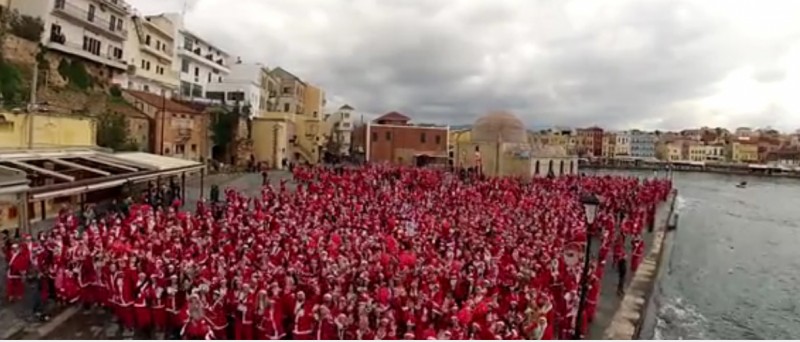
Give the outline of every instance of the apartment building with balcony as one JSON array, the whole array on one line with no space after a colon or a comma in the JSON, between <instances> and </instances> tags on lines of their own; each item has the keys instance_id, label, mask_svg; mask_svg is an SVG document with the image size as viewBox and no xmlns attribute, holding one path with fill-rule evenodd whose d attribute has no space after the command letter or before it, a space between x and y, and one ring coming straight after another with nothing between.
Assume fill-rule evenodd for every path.
<instances>
[{"instance_id":1,"label":"apartment building with balcony","mask_svg":"<svg viewBox=\"0 0 800 342\"><path fill-rule=\"evenodd\" d=\"M174 24L175 51L172 68L178 75L180 80L178 93L181 98L186 100L197 99L204 99L206 90L209 84L216 80L218 84L222 78L230 74L231 58L229 54L217 46L187 29L181 14L175 13L162 14Z\"/></svg>"},{"instance_id":2,"label":"apartment building with balcony","mask_svg":"<svg viewBox=\"0 0 800 342\"><path fill-rule=\"evenodd\" d=\"M580 152L583 154L594 157L599 157L603 155L603 129L596 126L587 128L577 129L578 141L580 148Z\"/></svg>"},{"instance_id":3,"label":"apartment building with balcony","mask_svg":"<svg viewBox=\"0 0 800 342\"><path fill-rule=\"evenodd\" d=\"M330 129L329 134L329 139L333 142L333 146L337 146L339 150L337 151L328 151L331 152L337 152L343 156L349 156L352 144L353 120L354 108L346 104L345 104L332 114L326 115L325 121Z\"/></svg>"},{"instance_id":4,"label":"apartment building with balcony","mask_svg":"<svg viewBox=\"0 0 800 342\"><path fill-rule=\"evenodd\" d=\"M268 111L268 87L269 71L267 67L260 63L245 63L237 62L230 66L230 73L223 77L221 76L211 81L206 87L205 98L216 102L225 103L229 105L236 103L237 101L242 105L247 105L250 109L251 117L259 117Z\"/></svg>"},{"instance_id":5,"label":"apartment building with balcony","mask_svg":"<svg viewBox=\"0 0 800 342\"><path fill-rule=\"evenodd\" d=\"M44 31L42 37L42 43L51 51L56 51L72 57L78 57L95 65L101 67L103 77L113 80L126 72L127 68L125 52L125 43L128 38L129 20L131 8L124 0L16 0L11 3L11 8L17 10L22 14L41 18L44 24Z\"/></svg>"},{"instance_id":6,"label":"apartment building with balcony","mask_svg":"<svg viewBox=\"0 0 800 342\"><path fill-rule=\"evenodd\" d=\"M141 16L137 14L131 17L130 22L131 28L128 32L128 38L125 51L128 68L126 75L121 83L123 88L133 90L147 92L171 98L178 93L179 81L178 74L172 68L175 50L174 25L170 19L163 15L149 16Z\"/></svg>"}]
</instances>

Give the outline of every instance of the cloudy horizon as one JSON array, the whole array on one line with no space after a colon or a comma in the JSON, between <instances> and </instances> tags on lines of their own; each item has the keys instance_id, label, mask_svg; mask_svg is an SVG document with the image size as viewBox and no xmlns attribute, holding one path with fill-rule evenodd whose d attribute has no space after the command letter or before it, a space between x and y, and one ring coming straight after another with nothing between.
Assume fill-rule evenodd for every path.
<instances>
[{"instance_id":1,"label":"cloudy horizon","mask_svg":"<svg viewBox=\"0 0 800 342\"><path fill-rule=\"evenodd\" d=\"M331 109L346 102L369 117L392 111L404 112L418 122L468 124L490 110L508 110L519 116L529 127L598 125L612 129L653 129L670 130L704 126L734 128L741 126L771 127L791 132L800 127L800 96L792 96L800 87L800 22L796 21L800 1L666 0L503 0L481 1L413 0L402 1L356 0L127 0L144 14L185 11L186 27L244 61L282 67L326 91Z\"/></svg>"}]
</instances>

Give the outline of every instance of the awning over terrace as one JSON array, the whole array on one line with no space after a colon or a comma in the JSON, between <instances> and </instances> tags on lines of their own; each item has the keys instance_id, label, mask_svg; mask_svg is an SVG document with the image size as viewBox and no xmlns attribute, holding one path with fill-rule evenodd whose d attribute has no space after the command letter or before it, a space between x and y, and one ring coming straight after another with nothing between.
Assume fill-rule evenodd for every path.
<instances>
[{"instance_id":1,"label":"awning over terrace","mask_svg":"<svg viewBox=\"0 0 800 342\"><path fill-rule=\"evenodd\" d=\"M30 200L40 200L73 195L120 186L128 182L145 182L159 177L203 171L204 165L199 162L138 152L115 154L88 148L28 150L0 151L0 193L17 193L28 192ZM3 172L9 172L18 182L5 182ZM28 182L28 186L22 186Z\"/></svg>"}]
</instances>

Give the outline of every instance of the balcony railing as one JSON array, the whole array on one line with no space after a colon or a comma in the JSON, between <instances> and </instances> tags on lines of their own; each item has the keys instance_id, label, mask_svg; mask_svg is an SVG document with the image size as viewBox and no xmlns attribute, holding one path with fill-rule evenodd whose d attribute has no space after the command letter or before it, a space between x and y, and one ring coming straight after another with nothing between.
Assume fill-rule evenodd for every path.
<instances>
[{"instance_id":1,"label":"balcony railing","mask_svg":"<svg viewBox=\"0 0 800 342\"><path fill-rule=\"evenodd\" d=\"M200 59L204 59L210 63L215 64L226 68L228 67L224 64L224 60L221 58L215 60L213 54L203 54L201 48L199 47L188 46L184 46L180 49L190 52Z\"/></svg>"},{"instance_id":2,"label":"balcony railing","mask_svg":"<svg viewBox=\"0 0 800 342\"><path fill-rule=\"evenodd\" d=\"M105 33L109 33L117 38L126 39L127 37L127 29L123 27L118 29L116 21L113 25L110 21L98 16L103 11L96 10L91 16L89 11L62 0L64 1L56 1L53 11L74 18L92 26L93 27L98 29Z\"/></svg>"},{"instance_id":3,"label":"balcony railing","mask_svg":"<svg viewBox=\"0 0 800 342\"><path fill-rule=\"evenodd\" d=\"M66 37L63 33L59 34L50 34L49 42L58 44L66 47L72 50L77 50L82 52L88 54L110 61L123 64L127 64L124 58L124 54L120 59L107 52L108 45L102 46L98 55L90 51L84 49L82 45L69 42Z\"/></svg>"}]
</instances>

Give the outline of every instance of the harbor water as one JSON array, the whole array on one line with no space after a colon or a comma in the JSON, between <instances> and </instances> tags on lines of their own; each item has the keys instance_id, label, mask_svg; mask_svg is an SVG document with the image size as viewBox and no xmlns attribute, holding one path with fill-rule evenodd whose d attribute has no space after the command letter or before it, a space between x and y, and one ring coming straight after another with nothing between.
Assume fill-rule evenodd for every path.
<instances>
[{"instance_id":1,"label":"harbor water","mask_svg":"<svg viewBox=\"0 0 800 342\"><path fill-rule=\"evenodd\" d=\"M694 173L674 173L674 185L679 189L677 208L680 215L680 222L667 271L661 281L661 295L655 334L657 339L791 339L800 336L800 261L800 180L763 178ZM629 172L633 175L652 177L653 172ZM740 181L747 181L747 188L736 188Z\"/></svg>"}]
</instances>

